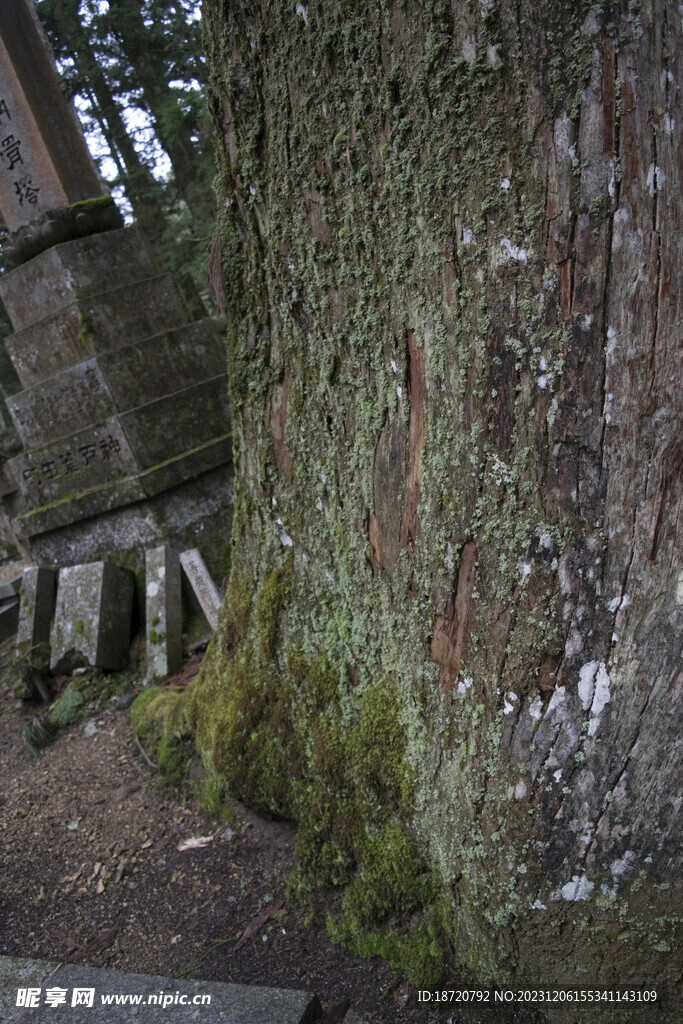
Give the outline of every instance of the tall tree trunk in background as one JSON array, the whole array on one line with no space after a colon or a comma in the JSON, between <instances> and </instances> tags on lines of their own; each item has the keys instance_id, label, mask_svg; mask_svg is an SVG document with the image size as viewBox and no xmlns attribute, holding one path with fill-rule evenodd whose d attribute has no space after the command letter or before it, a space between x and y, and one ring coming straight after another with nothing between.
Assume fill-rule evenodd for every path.
<instances>
[{"instance_id":1,"label":"tall tree trunk in background","mask_svg":"<svg viewBox=\"0 0 683 1024\"><path fill-rule=\"evenodd\" d=\"M154 38L150 29L145 23L140 7L129 0L109 0L111 31L118 38L123 52L134 70L135 80L141 86L144 102L152 118L160 145L166 152L172 165L175 185L195 218L202 224L205 220L215 197L200 176L200 155L191 138L199 128L181 108L178 96L169 85L167 63L163 50L159 48L160 40Z\"/></svg>"},{"instance_id":2,"label":"tall tree trunk in background","mask_svg":"<svg viewBox=\"0 0 683 1024\"><path fill-rule=\"evenodd\" d=\"M675 975L680 876L676 854L681 833L675 706L681 687L682 568L679 524L683 468L680 441L681 170L680 13L670 0L633 4L516 0L351 3L205 0L204 10L222 179L220 219L237 469L234 563L221 624L198 681L183 700L185 719L213 771L250 802L298 818L301 869L345 889L332 934L365 954L381 952L426 985L442 950L486 980L665 990ZM624 1007L604 1003L601 1020L624 1020ZM581 1011L557 1004L550 1015L575 1021ZM633 1019L652 1019L652 1010L640 1003Z\"/></svg>"},{"instance_id":3,"label":"tall tree trunk in background","mask_svg":"<svg viewBox=\"0 0 683 1024\"><path fill-rule=\"evenodd\" d=\"M127 197L137 219L153 245L160 243L166 216L156 194L161 192L161 187L155 180L148 167L140 160L122 117L121 110L109 86L81 22L79 10L79 0L60 0L49 12L43 8L43 15L51 32L59 39L61 51L71 59L81 81L85 84L93 110L124 182Z\"/></svg>"}]
</instances>

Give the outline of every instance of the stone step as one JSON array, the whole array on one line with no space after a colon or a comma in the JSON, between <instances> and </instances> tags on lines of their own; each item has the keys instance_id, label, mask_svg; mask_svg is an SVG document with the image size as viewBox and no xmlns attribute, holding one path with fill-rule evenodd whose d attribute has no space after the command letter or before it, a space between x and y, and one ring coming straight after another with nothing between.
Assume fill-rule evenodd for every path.
<instances>
[{"instance_id":1,"label":"stone step","mask_svg":"<svg viewBox=\"0 0 683 1024\"><path fill-rule=\"evenodd\" d=\"M27 388L95 355L144 340L152 335L181 326L187 319L169 274L161 274L135 283L110 287L105 291L87 296L6 337L5 345L21 383Z\"/></svg>"},{"instance_id":2,"label":"stone step","mask_svg":"<svg viewBox=\"0 0 683 1024\"><path fill-rule=\"evenodd\" d=\"M232 456L232 436L227 433L193 449L181 453L150 469L138 471L127 477L120 476L93 486L88 490L49 500L42 507L25 509L11 522L18 539L31 538L33 550L37 535L86 521L95 517L157 496L168 490L188 483L222 466L230 466ZM67 558L71 562L75 557L71 543L64 554L58 555L53 547L46 548L43 557L56 564ZM148 545L167 536L162 532L149 531L143 525L144 516L140 516L137 529L142 529ZM110 553L112 540L108 540L104 551L98 542L97 551L104 555ZM204 500L212 501L211 495L205 495ZM170 509L170 514L177 516L177 510Z\"/></svg>"},{"instance_id":3,"label":"stone step","mask_svg":"<svg viewBox=\"0 0 683 1024\"><path fill-rule=\"evenodd\" d=\"M225 374L225 352L213 321L206 319L151 336L143 341L101 354L67 368L9 398L7 404L25 449L29 450L49 444L78 431L88 423L98 423L118 412L125 412Z\"/></svg>"},{"instance_id":4,"label":"stone step","mask_svg":"<svg viewBox=\"0 0 683 1024\"><path fill-rule=\"evenodd\" d=\"M91 490L96 487L158 466L186 452L196 450L225 435L229 427L228 393L226 373L216 378L194 385L123 413L117 413L105 420L95 422L75 433L17 456L9 461L9 468L24 497L27 509L38 508Z\"/></svg>"},{"instance_id":5,"label":"stone step","mask_svg":"<svg viewBox=\"0 0 683 1024\"><path fill-rule=\"evenodd\" d=\"M0 295L15 331L36 323L82 297L103 290L103 282L115 282L121 286L131 285L141 280L158 274L158 270L140 235L135 229L127 228L117 231L83 238L57 245L0 278Z\"/></svg>"},{"instance_id":6,"label":"stone step","mask_svg":"<svg viewBox=\"0 0 683 1024\"><path fill-rule=\"evenodd\" d=\"M312 1024L320 1018L322 1009L316 995L304 991L191 980L179 980L167 977L134 974L113 970L10 957L0 957L0 1021L26 1023L61 1020L70 1024L155 1024L172 1020L177 1024L289 1024ZM140 996L140 1002L135 1006L131 1001L104 1003L108 996Z\"/></svg>"}]
</instances>

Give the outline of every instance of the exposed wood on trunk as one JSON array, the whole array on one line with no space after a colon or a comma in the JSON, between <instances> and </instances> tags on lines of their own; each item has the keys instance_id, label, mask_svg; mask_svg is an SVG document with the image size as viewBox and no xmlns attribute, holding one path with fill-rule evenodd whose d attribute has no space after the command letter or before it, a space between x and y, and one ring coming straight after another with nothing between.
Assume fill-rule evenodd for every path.
<instances>
[{"instance_id":1,"label":"exposed wood on trunk","mask_svg":"<svg viewBox=\"0 0 683 1024\"><path fill-rule=\"evenodd\" d=\"M368 522L368 537L371 548L371 563L374 572L385 567L385 557L383 547L383 541L377 518L375 514L371 512Z\"/></svg>"},{"instance_id":2,"label":"exposed wood on trunk","mask_svg":"<svg viewBox=\"0 0 683 1024\"><path fill-rule=\"evenodd\" d=\"M285 440L285 435L291 392L291 378L288 374L278 389L274 389L272 396L269 401L268 412L268 422L272 435L277 463L281 474L287 481L291 481L291 459L287 450Z\"/></svg>"},{"instance_id":3,"label":"exposed wood on trunk","mask_svg":"<svg viewBox=\"0 0 683 1024\"><path fill-rule=\"evenodd\" d=\"M465 544L461 552L456 593L449 598L445 616L436 617L431 648L431 660L440 666L440 682L446 694L453 691L466 649L468 624L475 574L475 565L477 557L476 545L471 541Z\"/></svg>"},{"instance_id":4,"label":"exposed wood on trunk","mask_svg":"<svg viewBox=\"0 0 683 1024\"><path fill-rule=\"evenodd\" d=\"M419 532L418 511L422 481L422 458L425 441L425 374L423 349L417 346L415 332L411 330L408 333L408 391L410 399L409 464L401 540L401 548L413 549Z\"/></svg>"}]
</instances>

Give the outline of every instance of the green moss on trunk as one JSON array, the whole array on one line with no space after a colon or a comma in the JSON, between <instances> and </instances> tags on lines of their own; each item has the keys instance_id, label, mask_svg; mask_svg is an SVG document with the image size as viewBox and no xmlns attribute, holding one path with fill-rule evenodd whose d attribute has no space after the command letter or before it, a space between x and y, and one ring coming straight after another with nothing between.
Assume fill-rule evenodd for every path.
<instances>
[{"instance_id":1,"label":"green moss on trunk","mask_svg":"<svg viewBox=\"0 0 683 1024\"><path fill-rule=\"evenodd\" d=\"M311 878L341 888L333 934L367 954L381 951L403 966L422 949L429 978L443 946L486 981L565 985L669 985L677 921L661 885L679 877L673 758L650 755L675 743L666 695L679 661L676 531L652 489L655 478L676 489L674 428L681 415L669 385L666 339L678 329L659 266L678 265L674 218L675 132L651 128L650 110L668 110L667 69L677 22L664 0L642 8L639 25L627 5L553 2L344 5L320 0L303 11L283 0L242 7L205 0L205 24L219 162L219 237L226 303L236 476L233 559L223 618L198 679L179 700L174 726L195 737L211 776L260 809L297 819L300 868Z\"/></svg>"}]
</instances>

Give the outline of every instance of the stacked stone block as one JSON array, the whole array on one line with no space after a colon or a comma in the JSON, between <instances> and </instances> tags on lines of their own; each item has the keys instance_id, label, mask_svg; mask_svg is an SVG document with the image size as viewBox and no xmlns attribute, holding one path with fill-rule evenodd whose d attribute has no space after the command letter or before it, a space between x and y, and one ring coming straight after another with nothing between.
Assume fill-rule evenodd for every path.
<instances>
[{"instance_id":1,"label":"stacked stone block","mask_svg":"<svg viewBox=\"0 0 683 1024\"><path fill-rule=\"evenodd\" d=\"M17 535L30 541L76 523L153 498L231 462L224 350L212 320L190 323L169 275L159 273L139 234L133 229L122 229L62 243L5 275L0 282L0 294L16 331L5 342L24 389L8 399L8 407L25 450L8 463L21 497L12 509ZM98 553L80 549L78 559Z\"/></svg>"}]
</instances>

